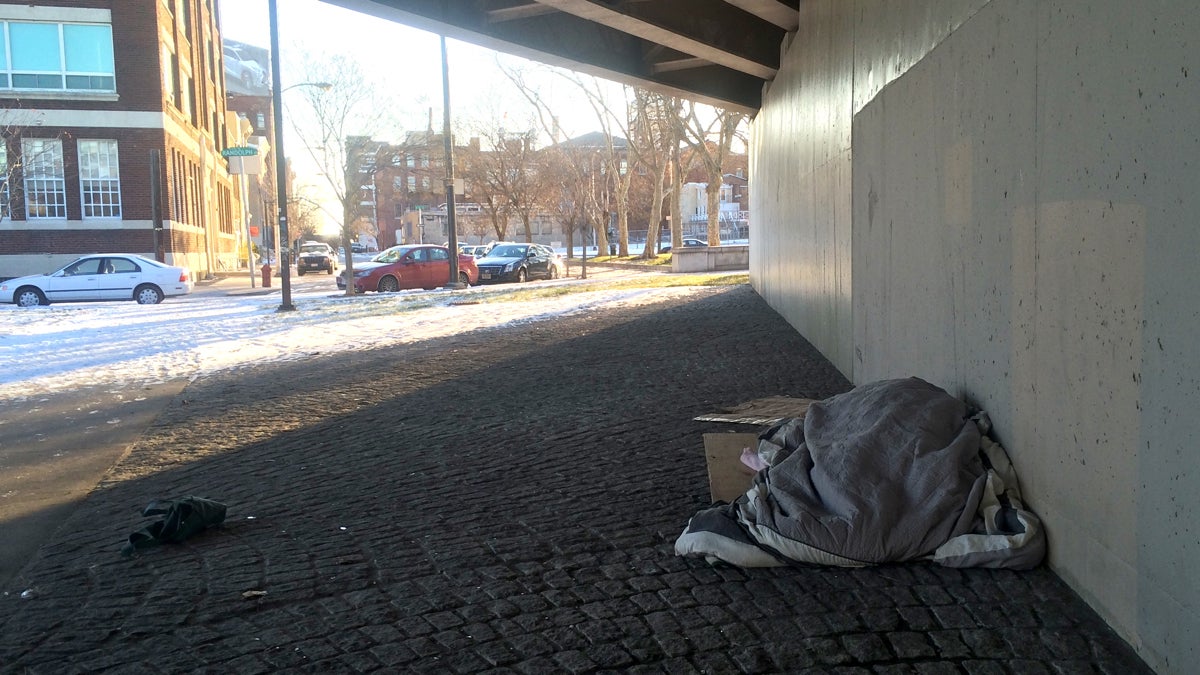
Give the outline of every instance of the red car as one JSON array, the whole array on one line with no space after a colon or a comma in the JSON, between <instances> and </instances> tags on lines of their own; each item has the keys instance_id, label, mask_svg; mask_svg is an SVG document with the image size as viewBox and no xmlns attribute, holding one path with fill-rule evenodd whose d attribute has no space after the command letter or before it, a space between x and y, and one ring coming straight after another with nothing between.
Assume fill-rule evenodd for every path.
<instances>
[{"instance_id":1,"label":"red car","mask_svg":"<svg viewBox=\"0 0 1200 675\"><path fill-rule=\"evenodd\" d=\"M383 250L369 262L354 264L354 284L357 292L377 291L382 292L393 292L404 289L422 289L431 290L449 284L449 253L446 247L431 245L400 245ZM479 273L473 256L459 254L459 282L469 285L478 284ZM340 289L346 288L346 273L337 276L337 284Z\"/></svg>"}]
</instances>

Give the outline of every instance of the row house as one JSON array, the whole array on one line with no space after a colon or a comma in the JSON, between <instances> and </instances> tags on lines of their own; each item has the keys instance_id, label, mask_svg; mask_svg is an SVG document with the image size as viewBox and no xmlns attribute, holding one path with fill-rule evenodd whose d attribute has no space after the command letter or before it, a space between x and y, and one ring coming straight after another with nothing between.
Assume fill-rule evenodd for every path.
<instances>
[{"instance_id":1,"label":"row house","mask_svg":"<svg viewBox=\"0 0 1200 675\"><path fill-rule=\"evenodd\" d=\"M748 181L742 169L738 169L735 173L724 174L719 190L718 219L722 241L749 239L749 202ZM706 237L708 216L707 189L708 182L694 181L683 183L680 202L683 219L682 232L683 236Z\"/></svg>"},{"instance_id":2,"label":"row house","mask_svg":"<svg viewBox=\"0 0 1200 675\"><path fill-rule=\"evenodd\" d=\"M228 123L220 37L214 0L43 0L39 2L0 0L0 113L2 117L0 227L0 278L50 270L81 254L111 251L137 253L189 268L197 278L237 265L241 204L221 151L226 145ZM152 203L153 185L158 184L158 204Z\"/></svg>"}]
</instances>

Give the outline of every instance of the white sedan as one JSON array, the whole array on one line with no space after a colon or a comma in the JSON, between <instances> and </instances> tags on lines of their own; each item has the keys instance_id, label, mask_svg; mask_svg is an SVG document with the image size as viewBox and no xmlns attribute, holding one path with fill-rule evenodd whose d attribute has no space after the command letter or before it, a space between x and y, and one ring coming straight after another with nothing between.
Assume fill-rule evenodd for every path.
<instances>
[{"instance_id":1,"label":"white sedan","mask_svg":"<svg viewBox=\"0 0 1200 675\"><path fill-rule=\"evenodd\" d=\"M141 304L158 304L167 296L185 295L191 292L193 285L187 269L169 265L137 255L129 254L97 254L82 257L51 273L16 278L0 283L0 298L22 307L46 305L52 302L115 300L133 300Z\"/></svg>"}]
</instances>

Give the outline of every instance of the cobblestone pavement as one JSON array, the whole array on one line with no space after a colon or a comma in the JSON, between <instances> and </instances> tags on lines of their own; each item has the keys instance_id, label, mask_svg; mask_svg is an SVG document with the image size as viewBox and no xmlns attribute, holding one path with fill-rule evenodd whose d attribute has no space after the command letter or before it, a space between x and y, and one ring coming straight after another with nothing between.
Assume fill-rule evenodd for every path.
<instances>
[{"instance_id":1,"label":"cobblestone pavement","mask_svg":"<svg viewBox=\"0 0 1200 675\"><path fill-rule=\"evenodd\" d=\"M673 556L672 543L692 514L708 504L701 433L725 427L691 420L695 415L764 395L823 397L848 389L848 383L747 287L719 288L613 314L560 318L375 351L330 356L197 381L169 405L127 457L69 518L19 576L30 597L0 598L0 672L251 673L284 671L497 672L1138 673L1146 667L1053 573L948 569L918 564L851 570L803 568L741 570ZM151 498L202 495L229 504L223 528L127 559L117 553L127 534L146 523L137 513ZM503 304L485 304L479 311L503 311Z\"/></svg>"}]
</instances>

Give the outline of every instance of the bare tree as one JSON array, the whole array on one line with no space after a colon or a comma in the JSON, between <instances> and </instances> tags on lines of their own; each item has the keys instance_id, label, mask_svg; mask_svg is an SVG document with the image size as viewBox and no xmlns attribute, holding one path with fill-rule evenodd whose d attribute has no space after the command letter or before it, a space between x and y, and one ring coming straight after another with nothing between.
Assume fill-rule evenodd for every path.
<instances>
[{"instance_id":1,"label":"bare tree","mask_svg":"<svg viewBox=\"0 0 1200 675\"><path fill-rule=\"evenodd\" d=\"M487 215L478 213L470 213L458 215L458 221L461 225L460 229L464 230L465 234L475 236L477 244L482 244L490 229L490 220Z\"/></svg>"},{"instance_id":2,"label":"bare tree","mask_svg":"<svg viewBox=\"0 0 1200 675\"><path fill-rule=\"evenodd\" d=\"M372 134L384 128L388 106L380 98L381 87L372 86L362 67L356 62L341 55L326 56L319 59L310 54L306 60L305 73L310 80L327 86L307 86L299 90L309 104L305 114L289 115L302 139L306 151L317 165L326 186L341 205L341 237L343 249L346 253L346 295L354 295L352 244L363 225L359 208L364 189L370 189L370 180L379 165L378 151L380 144L371 140Z\"/></svg>"},{"instance_id":3,"label":"bare tree","mask_svg":"<svg viewBox=\"0 0 1200 675\"><path fill-rule=\"evenodd\" d=\"M297 239L309 240L316 239L321 224L320 211L320 205L308 194L311 190L309 186L301 186L296 188L289 194L288 207L288 216L289 230L292 236Z\"/></svg>"},{"instance_id":4,"label":"bare tree","mask_svg":"<svg viewBox=\"0 0 1200 675\"><path fill-rule=\"evenodd\" d=\"M586 173L579 170L586 157L579 157L577 147L557 144L544 149L540 154L542 171L547 178L545 182L546 195L544 200L547 212L554 214L562 225L566 236L567 258L573 258L575 236L578 232L581 236L581 243L586 246L584 225L588 223L588 211L594 204L589 188Z\"/></svg>"},{"instance_id":5,"label":"bare tree","mask_svg":"<svg viewBox=\"0 0 1200 675\"><path fill-rule=\"evenodd\" d=\"M710 245L718 245L720 241L719 206L720 190L724 173L723 164L731 149L733 140L737 137L746 116L742 113L717 108L712 121L706 125L700 120L694 103L689 103L686 113L681 117L683 136L692 151L693 157L701 163L705 170L708 179L706 187L707 229L707 240Z\"/></svg>"},{"instance_id":6,"label":"bare tree","mask_svg":"<svg viewBox=\"0 0 1200 675\"><path fill-rule=\"evenodd\" d=\"M14 210L27 206L23 183L25 179L41 177L42 172L48 178L63 174L61 143L66 134L60 133L49 136L37 133L37 129L43 125L44 112L15 107L0 110L0 222L11 218Z\"/></svg>"},{"instance_id":7,"label":"bare tree","mask_svg":"<svg viewBox=\"0 0 1200 675\"><path fill-rule=\"evenodd\" d=\"M473 144L458 153L457 158L459 164L458 173L470 187L469 191L473 200L478 204L490 223L497 240L507 240L511 208L511 204L501 187L495 184L495 172L492 167L493 161L480 146Z\"/></svg>"},{"instance_id":8,"label":"bare tree","mask_svg":"<svg viewBox=\"0 0 1200 675\"><path fill-rule=\"evenodd\" d=\"M665 179L671 164L672 146L677 152L680 141L677 122L682 105L676 98L642 89L636 89L631 107L632 124L630 130L631 147L635 149L637 160L646 170L651 182L652 190L646 240L642 256L646 259L652 258L657 254L660 240L659 225L661 221Z\"/></svg>"},{"instance_id":9,"label":"bare tree","mask_svg":"<svg viewBox=\"0 0 1200 675\"><path fill-rule=\"evenodd\" d=\"M601 131L601 143L582 147L570 147L565 143L554 145L557 149L568 154L573 161L567 163L572 167L578 185L587 185L589 190L585 212L587 222L595 230L598 247L602 250L608 246L609 214L616 210L618 217L618 232L621 255L628 255L628 197L632 171L627 138L614 136L613 130L615 126L624 133L628 125L628 118L614 113L596 78L584 79L576 73L557 73L572 83L582 92L596 114ZM523 72L500 64L501 69L524 97L533 105L543 130L552 138L557 139L558 130L553 111L536 89L527 83Z\"/></svg>"}]
</instances>

